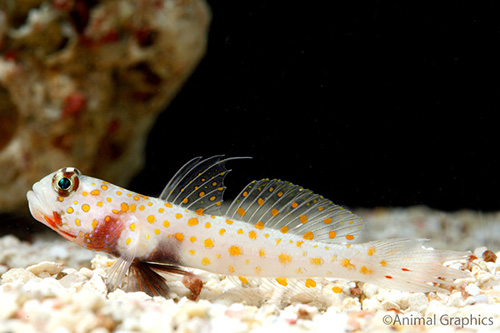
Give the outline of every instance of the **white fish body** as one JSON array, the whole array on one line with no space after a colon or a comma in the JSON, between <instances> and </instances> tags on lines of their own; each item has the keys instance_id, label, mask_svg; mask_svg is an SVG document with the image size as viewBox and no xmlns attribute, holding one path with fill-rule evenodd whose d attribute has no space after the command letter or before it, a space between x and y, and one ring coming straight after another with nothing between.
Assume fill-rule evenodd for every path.
<instances>
[{"instance_id":1,"label":"white fish body","mask_svg":"<svg viewBox=\"0 0 500 333\"><path fill-rule=\"evenodd\" d=\"M64 168L47 176L33 186L27 195L32 215L67 239L89 249L106 252L119 258L113 266L108 282L111 287L119 287L128 271L130 289L144 291L152 295L167 295L168 288L159 272L185 275L184 282L196 298L201 289L201 279L179 267L197 268L219 274L236 276L243 285L254 279L267 279L280 288L299 284L305 288L314 288L323 277L339 278L373 283L384 287L409 291L444 291L442 287L452 283L451 279L467 276L465 272L443 266L444 261L466 257L467 253L422 249L423 239L395 239L358 244L354 242L363 225L362 220L353 213L310 191L284 181L266 179L250 183L233 202L225 214L219 213L224 189L223 181L228 172L224 165L229 159L221 160L219 155L205 160L194 159L181 168L169 183L159 198L146 197L98 179L82 175L76 168Z\"/></svg>"}]
</instances>

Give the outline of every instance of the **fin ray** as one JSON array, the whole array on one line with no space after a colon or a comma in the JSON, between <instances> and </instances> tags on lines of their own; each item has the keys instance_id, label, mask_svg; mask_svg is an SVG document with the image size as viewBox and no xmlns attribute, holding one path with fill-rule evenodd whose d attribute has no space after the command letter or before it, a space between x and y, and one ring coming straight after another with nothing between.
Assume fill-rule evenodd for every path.
<instances>
[{"instance_id":1,"label":"fin ray","mask_svg":"<svg viewBox=\"0 0 500 333\"><path fill-rule=\"evenodd\" d=\"M226 211L226 218L239 220L253 224L260 223L266 227L301 235L306 239L312 239L329 243L350 243L357 237L364 223L360 218L348 210L336 205L329 200L311 191L286 181L265 179L258 181L253 181L244 188Z\"/></svg>"},{"instance_id":2,"label":"fin ray","mask_svg":"<svg viewBox=\"0 0 500 333\"><path fill-rule=\"evenodd\" d=\"M226 188L223 183L226 175L231 171L225 167L225 163L230 160L246 158L248 157L234 157L222 159L224 155L216 155L202 160L202 157L197 157L191 160L181 167L168 183L160 195L160 199L164 200L170 203L196 211L218 214L223 200L223 195Z\"/></svg>"},{"instance_id":3,"label":"fin ray","mask_svg":"<svg viewBox=\"0 0 500 333\"><path fill-rule=\"evenodd\" d=\"M366 247L373 248L374 252L372 259L375 266L372 269L374 274L369 282L385 288L417 292L428 292L432 291L449 292L446 288L452 285L455 279L471 276L466 272L454 268L443 266L444 262L452 260L465 259L471 252L460 252L444 250L434 250L422 248L422 245L427 239L418 239L402 238L400 239L391 239L366 243Z\"/></svg>"},{"instance_id":4,"label":"fin ray","mask_svg":"<svg viewBox=\"0 0 500 333\"><path fill-rule=\"evenodd\" d=\"M168 298L169 287L167 286L165 278L160 275L153 270L151 266L146 262L141 261L136 259L130 267L128 276L127 291L141 291L153 297L156 296L161 296Z\"/></svg>"}]
</instances>

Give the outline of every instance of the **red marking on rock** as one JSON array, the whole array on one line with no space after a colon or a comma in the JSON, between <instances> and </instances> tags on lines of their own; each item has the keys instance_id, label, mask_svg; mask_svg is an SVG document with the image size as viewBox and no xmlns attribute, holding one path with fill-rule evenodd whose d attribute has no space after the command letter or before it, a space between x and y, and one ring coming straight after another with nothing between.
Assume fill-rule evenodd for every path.
<instances>
[{"instance_id":1,"label":"red marking on rock","mask_svg":"<svg viewBox=\"0 0 500 333\"><path fill-rule=\"evenodd\" d=\"M74 8L75 2L74 0L73 0L52 0L52 5L59 10L64 11L69 11Z\"/></svg>"},{"instance_id":2,"label":"red marking on rock","mask_svg":"<svg viewBox=\"0 0 500 333\"><path fill-rule=\"evenodd\" d=\"M16 51L12 50L8 50L3 53L3 59L7 61L15 61L17 60L17 56Z\"/></svg>"},{"instance_id":3,"label":"red marking on rock","mask_svg":"<svg viewBox=\"0 0 500 333\"><path fill-rule=\"evenodd\" d=\"M63 117L71 116L80 114L85 108L87 103L87 100L84 94L80 92L73 92L66 97L64 101L63 113Z\"/></svg>"}]
</instances>

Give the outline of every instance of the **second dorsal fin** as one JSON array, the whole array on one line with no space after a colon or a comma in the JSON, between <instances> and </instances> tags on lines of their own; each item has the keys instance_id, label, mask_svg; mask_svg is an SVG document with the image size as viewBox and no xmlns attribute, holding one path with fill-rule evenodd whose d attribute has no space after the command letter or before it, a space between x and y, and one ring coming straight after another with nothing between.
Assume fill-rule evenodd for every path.
<instances>
[{"instance_id":1,"label":"second dorsal fin","mask_svg":"<svg viewBox=\"0 0 500 333\"><path fill-rule=\"evenodd\" d=\"M225 176L232 170L226 169L225 164L228 160L244 158L246 157L237 157L222 159L223 155L216 155L203 160L202 157L197 157L191 160L179 169L166 186L160 196L160 199L200 213L207 213L216 214L220 213L220 206L223 200L223 194L225 190L224 181Z\"/></svg>"},{"instance_id":2,"label":"second dorsal fin","mask_svg":"<svg viewBox=\"0 0 500 333\"><path fill-rule=\"evenodd\" d=\"M264 179L259 181L254 181L247 185L231 205L226 213L227 218L248 222L259 227L267 227L279 230L284 233L292 233L300 235L306 240L310 240L337 243L351 243L359 233L364 223L360 218L348 210L334 204L329 200L311 191L285 181Z\"/></svg>"}]
</instances>

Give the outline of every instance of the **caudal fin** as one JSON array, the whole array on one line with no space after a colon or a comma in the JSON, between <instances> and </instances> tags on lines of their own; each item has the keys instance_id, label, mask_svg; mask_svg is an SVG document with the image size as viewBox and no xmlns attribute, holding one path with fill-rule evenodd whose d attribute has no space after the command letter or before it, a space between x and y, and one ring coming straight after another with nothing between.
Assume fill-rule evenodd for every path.
<instances>
[{"instance_id":1,"label":"caudal fin","mask_svg":"<svg viewBox=\"0 0 500 333\"><path fill-rule=\"evenodd\" d=\"M450 260L465 259L471 252L462 252L439 250L423 249L422 245L427 239L391 239L389 240L371 242L367 244L369 253L374 262L371 269L373 270L373 280L367 281L378 285L385 288L396 289L404 291L419 292L428 292L432 291L449 292L446 286L452 285L455 279L468 277L470 274L467 272L444 266L443 263Z\"/></svg>"}]
</instances>

